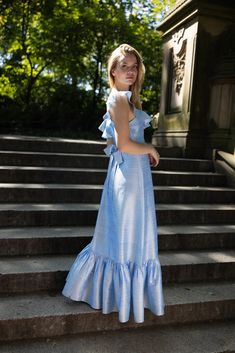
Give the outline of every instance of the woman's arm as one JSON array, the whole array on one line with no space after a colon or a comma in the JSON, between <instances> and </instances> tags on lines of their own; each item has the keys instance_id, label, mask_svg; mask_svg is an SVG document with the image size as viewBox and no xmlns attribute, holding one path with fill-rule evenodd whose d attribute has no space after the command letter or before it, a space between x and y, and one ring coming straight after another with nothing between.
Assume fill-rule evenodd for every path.
<instances>
[{"instance_id":1,"label":"woman's arm","mask_svg":"<svg viewBox=\"0 0 235 353\"><path fill-rule=\"evenodd\" d=\"M125 152L131 154L148 154L150 159L151 166L155 167L158 165L160 156L157 151L152 144L142 143L135 142L130 139L129 134L129 105L127 97L121 95L117 97L116 102L112 106L109 111L112 119L114 121L115 129L115 135L118 149L122 152Z\"/></svg>"}]
</instances>

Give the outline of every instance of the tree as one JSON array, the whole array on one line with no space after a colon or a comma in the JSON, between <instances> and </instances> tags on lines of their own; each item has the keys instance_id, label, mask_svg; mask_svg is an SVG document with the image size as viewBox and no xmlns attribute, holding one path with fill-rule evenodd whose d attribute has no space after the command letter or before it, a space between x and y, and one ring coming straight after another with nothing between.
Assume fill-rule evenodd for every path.
<instances>
[{"instance_id":1,"label":"tree","mask_svg":"<svg viewBox=\"0 0 235 353\"><path fill-rule=\"evenodd\" d=\"M132 1L128 0L16 0L0 1L1 8L0 19L0 86L1 94L7 106L10 98L24 113L24 119L32 119L30 113L38 111L38 118L48 123L53 115L54 120L64 116L59 125L63 125L67 119L72 126L77 114L84 117L79 124L84 126L84 129L91 130L96 121L98 115L102 109L107 88L107 77L106 66L108 57L112 50L120 44L126 42L137 48L142 53L147 70L142 94L143 108L152 113L157 111L159 99L162 55L161 50L161 35L156 29L159 18L174 0L136 0ZM76 97L76 102L82 102L84 98L88 103L79 105L70 97ZM49 105L57 104L56 110ZM88 109L85 113L80 109ZM84 119L86 113L89 119Z\"/></svg>"}]
</instances>

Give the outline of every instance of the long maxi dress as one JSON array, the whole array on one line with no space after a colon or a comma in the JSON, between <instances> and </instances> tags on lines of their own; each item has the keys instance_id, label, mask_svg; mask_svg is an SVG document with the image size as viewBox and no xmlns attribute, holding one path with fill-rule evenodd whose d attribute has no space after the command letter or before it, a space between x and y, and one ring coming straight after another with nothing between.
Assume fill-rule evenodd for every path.
<instances>
[{"instance_id":1,"label":"long maxi dress","mask_svg":"<svg viewBox=\"0 0 235 353\"><path fill-rule=\"evenodd\" d=\"M161 268L158 255L158 245L156 213L152 177L148 154L130 154L119 151L116 144L113 122L108 111L118 94L126 95L130 101L132 91L118 91L113 87L107 101L107 111L99 128L103 132L102 137L106 139L112 138L114 143L107 146L103 151L110 157L107 174L104 184L97 218L92 240L77 256L68 274L62 294L72 300L85 302L95 309L102 309L103 315L114 311L118 312L118 318L120 322L127 322L132 312L135 322L140 323L144 321L144 308L148 308L157 316L164 315L164 303ZM150 125L150 117L145 112L134 107L134 118L129 122L130 138L134 141L144 144L144 129Z\"/></svg>"}]
</instances>

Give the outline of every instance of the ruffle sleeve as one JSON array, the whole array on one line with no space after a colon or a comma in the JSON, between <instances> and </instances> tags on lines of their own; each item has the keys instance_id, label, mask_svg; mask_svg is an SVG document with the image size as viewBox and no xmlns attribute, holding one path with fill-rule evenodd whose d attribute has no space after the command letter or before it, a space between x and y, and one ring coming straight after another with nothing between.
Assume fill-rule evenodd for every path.
<instances>
[{"instance_id":1,"label":"ruffle sleeve","mask_svg":"<svg viewBox=\"0 0 235 353\"><path fill-rule=\"evenodd\" d=\"M116 100L117 96L119 95L123 95L127 96L128 100L130 101L130 100L132 93L131 91L117 91L116 89L112 89L112 90L107 100L106 104L107 108L107 112L105 113L103 117L103 121L98 128L100 130L103 132L102 137L102 138L106 139L113 138L114 136L114 124L110 116L109 111L108 111Z\"/></svg>"},{"instance_id":2,"label":"ruffle sleeve","mask_svg":"<svg viewBox=\"0 0 235 353\"><path fill-rule=\"evenodd\" d=\"M103 117L103 122L99 125L98 129L103 132L102 136L101 137L105 139L113 138L114 134L113 122L112 121L109 112L106 112Z\"/></svg>"},{"instance_id":3,"label":"ruffle sleeve","mask_svg":"<svg viewBox=\"0 0 235 353\"><path fill-rule=\"evenodd\" d=\"M107 110L109 110L113 104L115 102L118 95L126 96L128 98L129 102L132 94L132 92L130 91L118 91L114 89L113 89L110 94L107 100Z\"/></svg>"},{"instance_id":4,"label":"ruffle sleeve","mask_svg":"<svg viewBox=\"0 0 235 353\"><path fill-rule=\"evenodd\" d=\"M151 118L146 112L142 111L143 115L142 120L142 122L144 129L150 126L151 126L150 123L152 119Z\"/></svg>"}]
</instances>

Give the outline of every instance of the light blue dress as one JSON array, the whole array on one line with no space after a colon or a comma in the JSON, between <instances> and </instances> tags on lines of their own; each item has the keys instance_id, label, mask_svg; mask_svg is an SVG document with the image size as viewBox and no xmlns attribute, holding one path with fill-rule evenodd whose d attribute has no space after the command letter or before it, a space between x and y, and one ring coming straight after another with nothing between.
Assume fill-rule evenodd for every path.
<instances>
[{"instance_id":1,"label":"light blue dress","mask_svg":"<svg viewBox=\"0 0 235 353\"><path fill-rule=\"evenodd\" d=\"M113 122L108 111L118 94L126 95L130 101L132 91L117 91L113 87L107 101L107 111L99 128L103 132L102 138L113 138L114 144L108 145L104 150L110 158L94 232L92 240L78 255L69 271L63 291L63 295L75 301L83 301L96 309L102 309L104 315L116 310L120 322L127 322L131 312L136 323L144 322L144 308L150 309L154 314L159 316L164 314L164 302L162 286L162 275L158 255L158 245L156 216L152 177L149 158L147 154L141 155L124 153L117 149ZM129 122L130 138L134 141L144 144L144 129L149 126L150 118L146 113L134 107L134 118Z\"/></svg>"}]
</instances>

